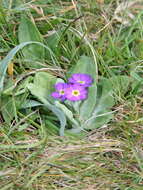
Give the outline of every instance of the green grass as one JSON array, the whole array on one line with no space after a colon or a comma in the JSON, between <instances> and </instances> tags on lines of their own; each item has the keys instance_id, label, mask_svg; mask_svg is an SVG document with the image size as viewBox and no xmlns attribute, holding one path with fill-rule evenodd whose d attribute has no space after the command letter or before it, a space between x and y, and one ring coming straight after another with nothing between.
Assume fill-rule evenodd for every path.
<instances>
[{"instance_id":1,"label":"green grass","mask_svg":"<svg viewBox=\"0 0 143 190\"><path fill-rule=\"evenodd\" d=\"M19 44L18 33L21 20L21 15L26 15L34 21L42 36L39 41L49 47L52 52L52 56L47 50L44 58L35 60L30 57L25 57L23 52L19 51L12 61L15 67L9 66L7 74L4 81L4 93L0 95L0 184L1 190L44 190L48 189L69 190L83 189L92 190L141 190L143 187L143 147L142 143L143 127L143 100L142 96L143 58L143 23L142 25L143 12L141 9L142 3L137 3L118 13L119 19L114 19L114 14L123 1L115 0L103 0L94 1L90 0L78 1L62 1L50 0L28 1L0 0L0 59L3 59L8 53L12 49ZM116 92L116 104L113 109L114 113L114 117L111 122L98 129L91 131L83 136L70 135L68 134L63 137L59 137L57 127L58 123L57 119L51 112L39 107L25 110L21 110L21 106L24 101L32 96L25 87L27 83L31 82L35 73L39 72L39 69L47 70L55 76L65 77L65 73L78 61L81 55L86 55L93 58L98 67L98 77L102 76L108 78L119 75L129 76L134 81L133 86L129 86L126 93L122 93L123 88ZM129 11L134 17L132 20L127 15ZM9 89L15 83L15 90L14 92ZM122 22L127 20L127 25ZM18 92L21 96L16 95Z\"/></svg>"}]
</instances>

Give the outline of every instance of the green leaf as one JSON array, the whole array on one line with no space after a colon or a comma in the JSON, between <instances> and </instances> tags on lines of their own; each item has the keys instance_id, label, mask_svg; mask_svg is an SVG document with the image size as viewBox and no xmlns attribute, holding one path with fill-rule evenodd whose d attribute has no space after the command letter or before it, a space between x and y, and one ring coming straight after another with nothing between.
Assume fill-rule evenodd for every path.
<instances>
[{"instance_id":1,"label":"green leaf","mask_svg":"<svg viewBox=\"0 0 143 190\"><path fill-rule=\"evenodd\" d=\"M54 90L54 85L56 82L57 78L54 76L46 72L40 72L36 73L36 74L34 78L34 83L32 83L28 84L28 88L33 91L31 92L35 94L33 95L35 95L39 98L43 97L44 98L48 100L49 102L54 103L55 100L52 98L51 94Z\"/></svg>"},{"instance_id":2,"label":"green leaf","mask_svg":"<svg viewBox=\"0 0 143 190\"><path fill-rule=\"evenodd\" d=\"M112 107L115 103L113 93L113 89L110 79L102 78L98 84L97 87L97 93L96 104L96 108L94 112L99 112L104 109L108 108L112 108Z\"/></svg>"},{"instance_id":3,"label":"green leaf","mask_svg":"<svg viewBox=\"0 0 143 190\"><path fill-rule=\"evenodd\" d=\"M15 108L14 107L12 98L8 97L3 97L1 103L0 102L0 107L1 109L0 110L4 119L6 123L10 124L11 121L15 115Z\"/></svg>"},{"instance_id":4,"label":"green leaf","mask_svg":"<svg viewBox=\"0 0 143 190\"><path fill-rule=\"evenodd\" d=\"M58 100L57 102L56 100L55 105L61 109L65 114L70 121L76 126L74 127L79 127L79 123L75 120L72 112L63 104L61 104Z\"/></svg>"},{"instance_id":5,"label":"green leaf","mask_svg":"<svg viewBox=\"0 0 143 190\"><path fill-rule=\"evenodd\" d=\"M75 66L70 70L70 74L77 73L83 73L91 75L93 77L94 81L93 85L88 89L89 91L87 100L83 101L84 102L80 104L79 111L79 118L82 122L88 119L91 115L94 110L96 102L96 96L97 92L96 81L97 78L96 73L96 66L92 58L85 56L81 56L81 57Z\"/></svg>"},{"instance_id":6,"label":"green leaf","mask_svg":"<svg viewBox=\"0 0 143 190\"><path fill-rule=\"evenodd\" d=\"M122 96L128 91L131 80L129 77L125 76L115 76L108 79L104 78L101 78L99 83L97 85L97 90L95 84L91 87L89 89L89 95L87 100L83 101L80 108L80 120L82 128L89 130L93 129L98 128L108 123L113 117L114 110L112 113L111 108L114 106L115 102L115 97L120 95L121 96Z\"/></svg>"},{"instance_id":7,"label":"green leaf","mask_svg":"<svg viewBox=\"0 0 143 190\"><path fill-rule=\"evenodd\" d=\"M103 110L100 112L97 113L99 114L96 113L84 123L84 129L88 129L88 130L99 128L108 123L113 117L113 115L111 111L109 110Z\"/></svg>"},{"instance_id":8,"label":"green leaf","mask_svg":"<svg viewBox=\"0 0 143 190\"><path fill-rule=\"evenodd\" d=\"M56 59L53 53L49 47L39 42L36 42L30 41L28 42L24 42L12 49L5 58L1 61L0 62L0 91L3 90L3 84L6 73L6 71L10 62L11 62L14 57L18 51L22 49L23 48L28 45L35 44L39 45L45 48L49 51L53 61L56 60Z\"/></svg>"},{"instance_id":9,"label":"green leaf","mask_svg":"<svg viewBox=\"0 0 143 190\"><path fill-rule=\"evenodd\" d=\"M43 104L37 101L33 100L27 100L22 104L21 108L23 109L35 107L39 106L43 106Z\"/></svg>"},{"instance_id":10,"label":"green leaf","mask_svg":"<svg viewBox=\"0 0 143 190\"><path fill-rule=\"evenodd\" d=\"M85 130L86 129L93 129L98 128L109 122L112 117L112 113L110 109L115 103L113 95L113 89L111 83L109 79L102 79L98 85L97 86L97 95L95 100L96 104L95 103L95 108L92 112L91 117L90 117L85 121L82 124Z\"/></svg>"},{"instance_id":11,"label":"green leaf","mask_svg":"<svg viewBox=\"0 0 143 190\"><path fill-rule=\"evenodd\" d=\"M13 118L15 117L16 120L17 118L17 109L18 111L21 107L21 105L25 100L25 95L23 95L19 97L16 97L12 96L14 97L3 95L1 96L0 107L0 112L1 112L6 123L10 124Z\"/></svg>"},{"instance_id":12,"label":"green leaf","mask_svg":"<svg viewBox=\"0 0 143 190\"><path fill-rule=\"evenodd\" d=\"M60 135L60 136L64 136L64 131L66 124L66 118L64 112L60 109L55 106L51 105L46 105L48 104L44 105L48 107L47 108L51 110L58 118L60 122L60 133L59 131Z\"/></svg>"},{"instance_id":13,"label":"green leaf","mask_svg":"<svg viewBox=\"0 0 143 190\"><path fill-rule=\"evenodd\" d=\"M52 75L47 72L40 72L36 73L36 74L34 78L34 84L40 87L41 86L43 88L48 88L48 91L51 87L51 81L53 83L52 86L56 81L56 77Z\"/></svg>"},{"instance_id":14,"label":"green leaf","mask_svg":"<svg viewBox=\"0 0 143 190\"><path fill-rule=\"evenodd\" d=\"M92 114L94 110L96 102L97 88L96 84L93 84L90 88L89 86L88 93L88 98L84 101L83 102L80 107L80 114L79 112L80 116L80 119L82 122L86 120L90 117L91 117Z\"/></svg>"},{"instance_id":15,"label":"green leaf","mask_svg":"<svg viewBox=\"0 0 143 190\"><path fill-rule=\"evenodd\" d=\"M52 50L54 52L57 54L59 50L58 51L57 45L58 47L59 38L61 31L56 31L55 33L49 36L46 40L46 41L48 45Z\"/></svg>"},{"instance_id":16,"label":"green leaf","mask_svg":"<svg viewBox=\"0 0 143 190\"><path fill-rule=\"evenodd\" d=\"M21 22L19 26L18 36L20 44L21 43L31 41L43 42L43 39L35 24L29 19L25 16L22 16ZM44 47L40 46L39 46L36 44L32 44L23 48L22 52L25 58L29 60L30 57L30 59L39 60L44 58Z\"/></svg>"},{"instance_id":17,"label":"green leaf","mask_svg":"<svg viewBox=\"0 0 143 190\"><path fill-rule=\"evenodd\" d=\"M129 85L132 79L130 77L121 75L122 76L115 76L110 78L109 80L112 86L112 90L113 89L115 94L121 97L123 97L125 94L129 89Z\"/></svg>"},{"instance_id":18,"label":"green leaf","mask_svg":"<svg viewBox=\"0 0 143 190\"><path fill-rule=\"evenodd\" d=\"M26 77L26 79L19 81L21 82L17 84L19 85L15 85L14 80L13 82L10 77L10 80L7 81L5 86L4 87L2 94L5 95L9 95L18 96L24 93L26 93L27 88L27 84L32 81L33 81L33 77L32 76ZM19 80L19 78L15 79L18 80Z\"/></svg>"},{"instance_id":19,"label":"green leaf","mask_svg":"<svg viewBox=\"0 0 143 190\"><path fill-rule=\"evenodd\" d=\"M47 100L47 93L48 93L47 89L43 88L39 88L41 87L34 85L36 84L30 83L27 85L28 90L29 89L31 93L32 94L37 97L37 98L41 100L42 98L43 100L43 98Z\"/></svg>"},{"instance_id":20,"label":"green leaf","mask_svg":"<svg viewBox=\"0 0 143 190\"><path fill-rule=\"evenodd\" d=\"M64 112L60 109L54 105L53 105L49 102L50 98L51 90L51 81L54 82L55 80L55 78L51 75L47 73L41 72L42 73L37 73L35 77L33 85L32 83L31 83L27 85L27 86L31 93L39 99L44 105L45 106L55 114L58 118L60 122L61 129L60 130L60 135L63 136L64 136L64 131L66 124L66 118Z\"/></svg>"},{"instance_id":21,"label":"green leaf","mask_svg":"<svg viewBox=\"0 0 143 190\"><path fill-rule=\"evenodd\" d=\"M75 66L73 66L69 72L69 76L70 75L74 73L81 73L90 74L93 78L95 82L97 77L96 74L96 65L94 63L93 59L89 57L85 56L81 56L81 57Z\"/></svg>"}]
</instances>

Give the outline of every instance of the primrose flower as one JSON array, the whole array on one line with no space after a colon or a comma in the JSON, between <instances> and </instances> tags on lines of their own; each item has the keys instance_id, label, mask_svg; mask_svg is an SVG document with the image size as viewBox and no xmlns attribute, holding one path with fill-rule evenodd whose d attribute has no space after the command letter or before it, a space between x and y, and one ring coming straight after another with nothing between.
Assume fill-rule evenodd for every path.
<instances>
[{"instance_id":1,"label":"primrose flower","mask_svg":"<svg viewBox=\"0 0 143 190\"><path fill-rule=\"evenodd\" d=\"M78 73L73 74L69 79L69 82L73 84L78 84L82 86L87 87L91 86L91 85L93 82L93 78L88 74Z\"/></svg>"},{"instance_id":2,"label":"primrose flower","mask_svg":"<svg viewBox=\"0 0 143 190\"><path fill-rule=\"evenodd\" d=\"M56 99L61 99L63 102L66 98L65 93L66 89L68 86L68 84L60 82L56 84L55 83L55 87L56 91L51 94L52 97Z\"/></svg>"},{"instance_id":3,"label":"primrose flower","mask_svg":"<svg viewBox=\"0 0 143 190\"><path fill-rule=\"evenodd\" d=\"M66 99L72 101L76 101L83 100L87 98L88 93L87 89L82 86L81 86L77 84L69 84L68 87L65 92Z\"/></svg>"}]
</instances>

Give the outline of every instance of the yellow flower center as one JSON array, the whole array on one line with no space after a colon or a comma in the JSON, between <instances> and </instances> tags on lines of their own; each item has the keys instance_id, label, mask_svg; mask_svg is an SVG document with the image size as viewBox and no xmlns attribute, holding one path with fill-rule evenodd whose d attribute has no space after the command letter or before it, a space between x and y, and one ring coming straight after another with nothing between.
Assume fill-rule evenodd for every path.
<instances>
[{"instance_id":1,"label":"yellow flower center","mask_svg":"<svg viewBox=\"0 0 143 190\"><path fill-rule=\"evenodd\" d=\"M80 91L78 90L73 90L72 93L73 96L79 96L80 95Z\"/></svg>"},{"instance_id":2,"label":"yellow flower center","mask_svg":"<svg viewBox=\"0 0 143 190\"><path fill-rule=\"evenodd\" d=\"M83 84L85 84L85 81L78 81L78 83Z\"/></svg>"},{"instance_id":3,"label":"yellow flower center","mask_svg":"<svg viewBox=\"0 0 143 190\"><path fill-rule=\"evenodd\" d=\"M64 90L60 90L59 93L60 95L64 95L65 94Z\"/></svg>"}]
</instances>

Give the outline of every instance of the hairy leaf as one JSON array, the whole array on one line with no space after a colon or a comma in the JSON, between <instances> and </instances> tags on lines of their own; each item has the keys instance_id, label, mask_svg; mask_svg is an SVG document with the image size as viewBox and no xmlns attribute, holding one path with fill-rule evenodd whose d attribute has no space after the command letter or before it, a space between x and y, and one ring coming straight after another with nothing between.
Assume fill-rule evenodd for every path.
<instances>
[{"instance_id":1,"label":"hairy leaf","mask_svg":"<svg viewBox=\"0 0 143 190\"><path fill-rule=\"evenodd\" d=\"M22 16L21 22L19 26L18 36L20 44L21 43L31 41L43 42L43 39L35 24L28 18L26 16ZM45 47L39 46L36 44L31 44L31 45L24 47L22 50L24 57L28 60L30 59L39 60L44 58L44 48Z\"/></svg>"}]
</instances>

